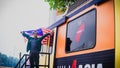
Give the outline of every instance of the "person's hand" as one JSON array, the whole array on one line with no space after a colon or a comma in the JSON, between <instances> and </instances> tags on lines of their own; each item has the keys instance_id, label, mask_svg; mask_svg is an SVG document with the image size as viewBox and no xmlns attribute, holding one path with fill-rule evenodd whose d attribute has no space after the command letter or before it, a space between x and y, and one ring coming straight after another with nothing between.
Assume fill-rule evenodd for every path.
<instances>
[{"instance_id":1,"label":"person's hand","mask_svg":"<svg viewBox=\"0 0 120 68\"><path fill-rule=\"evenodd\" d=\"M22 34L23 34L23 31L19 32Z\"/></svg>"}]
</instances>

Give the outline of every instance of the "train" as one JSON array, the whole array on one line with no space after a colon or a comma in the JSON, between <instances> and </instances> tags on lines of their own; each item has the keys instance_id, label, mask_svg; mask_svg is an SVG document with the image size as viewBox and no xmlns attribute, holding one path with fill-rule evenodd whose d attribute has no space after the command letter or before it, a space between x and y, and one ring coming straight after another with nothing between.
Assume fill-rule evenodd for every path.
<instances>
[{"instance_id":1,"label":"train","mask_svg":"<svg viewBox=\"0 0 120 68\"><path fill-rule=\"evenodd\" d=\"M48 42L48 50L50 50L50 60L50 68L120 68L120 26L120 0L79 0L79 2L76 2L75 5L72 5L70 10L70 8L69 7L68 13L51 25L48 28L54 31L54 35Z\"/></svg>"}]
</instances>

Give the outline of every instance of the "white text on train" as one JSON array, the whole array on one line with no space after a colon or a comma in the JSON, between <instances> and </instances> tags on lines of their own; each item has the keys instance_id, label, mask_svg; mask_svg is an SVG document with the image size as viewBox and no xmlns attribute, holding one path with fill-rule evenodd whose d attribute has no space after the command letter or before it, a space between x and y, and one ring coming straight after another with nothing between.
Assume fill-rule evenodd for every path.
<instances>
[{"instance_id":1,"label":"white text on train","mask_svg":"<svg viewBox=\"0 0 120 68\"><path fill-rule=\"evenodd\" d=\"M100 64L89 64L81 65L77 65L79 66L75 68L103 68L103 67L102 63L98 63ZM64 65L60 65L62 66L57 66L57 68L72 68L72 66L70 65L68 66Z\"/></svg>"}]
</instances>

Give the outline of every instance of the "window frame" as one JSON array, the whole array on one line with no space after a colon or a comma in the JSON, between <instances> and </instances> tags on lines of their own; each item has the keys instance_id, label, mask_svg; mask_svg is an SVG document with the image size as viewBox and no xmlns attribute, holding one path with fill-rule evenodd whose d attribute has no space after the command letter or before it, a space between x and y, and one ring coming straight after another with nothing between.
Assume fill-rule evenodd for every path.
<instances>
[{"instance_id":1,"label":"window frame","mask_svg":"<svg viewBox=\"0 0 120 68\"><path fill-rule=\"evenodd\" d=\"M67 39L68 28L68 24L75 20L79 18L92 11L95 11L95 42L93 46L93 47L88 48L84 49L81 49L73 51L66 51L66 43L67 41L65 39L65 53L71 53L81 51L90 50L88 49L93 49L96 45L96 36L97 32L96 34L97 30L96 32L97 28L97 12L96 8L93 8L84 13L71 20L68 22L67 21L66 32L66 37L65 38Z\"/></svg>"}]
</instances>

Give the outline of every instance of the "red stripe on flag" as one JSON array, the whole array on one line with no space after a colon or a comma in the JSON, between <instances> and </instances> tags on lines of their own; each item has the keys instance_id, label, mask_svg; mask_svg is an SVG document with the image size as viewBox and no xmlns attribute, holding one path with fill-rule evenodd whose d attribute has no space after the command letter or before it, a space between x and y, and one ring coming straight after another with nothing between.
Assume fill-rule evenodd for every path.
<instances>
[{"instance_id":1,"label":"red stripe on flag","mask_svg":"<svg viewBox=\"0 0 120 68\"><path fill-rule=\"evenodd\" d=\"M43 34L44 35L51 32L51 30L50 29L42 28ZM50 37L51 36L48 36L44 38L41 43L43 44L47 44L47 42Z\"/></svg>"}]
</instances>

